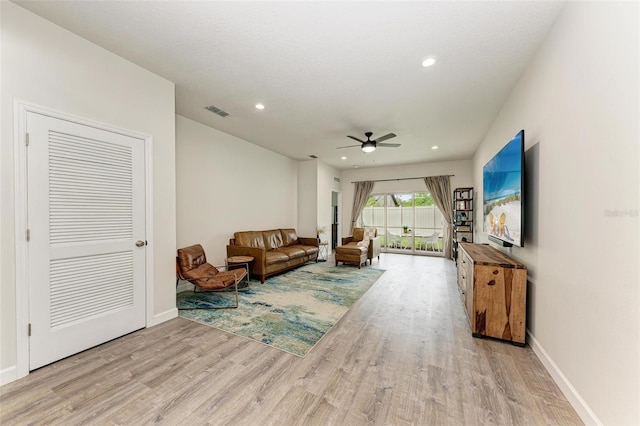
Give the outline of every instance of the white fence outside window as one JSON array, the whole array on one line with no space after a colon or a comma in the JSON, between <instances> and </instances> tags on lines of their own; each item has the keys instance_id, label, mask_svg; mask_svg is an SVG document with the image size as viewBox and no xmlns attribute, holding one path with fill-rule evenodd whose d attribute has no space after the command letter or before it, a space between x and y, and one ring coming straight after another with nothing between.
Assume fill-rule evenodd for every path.
<instances>
[{"instance_id":1,"label":"white fence outside window","mask_svg":"<svg viewBox=\"0 0 640 426\"><path fill-rule=\"evenodd\" d=\"M383 236L382 247L393 250L422 252L434 252L441 251L442 239L442 232L444 221L443 217L438 208L434 206L412 206L406 207L402 206L394 207L368 207L364 208L361 218L363 226L375 226L378 230L378 235ZM437 243L426 241L436 232L440 232L440 237ZM385 222L385 210L386 212L386 225Z\"/></svg>"}]
</instances>

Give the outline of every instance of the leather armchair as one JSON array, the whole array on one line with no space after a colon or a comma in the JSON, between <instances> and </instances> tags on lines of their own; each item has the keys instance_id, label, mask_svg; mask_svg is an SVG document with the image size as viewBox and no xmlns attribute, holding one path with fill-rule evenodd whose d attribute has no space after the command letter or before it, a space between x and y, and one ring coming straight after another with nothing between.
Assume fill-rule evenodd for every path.
<instances>
[{"instance_id":1,"label":"leather armchair","mask_svg":"<svg viewBox=\"0 0 640 426\"><path fill-rule=\"evenodd\" d=\"M354 228L352 236L342 238L342 245L345 246L350 244L348 243L356 244L365 240L365 233L368 240L368 249L367 258L371 264L374 257L379 258L381 250L381 237L377 235L377 228L372 227L370 228Z\"/></svg>"},{"instance_id":2,"label":"leather armchair","mask_svg":"<svg viewBox=\"0 0 640 426\"><path fill-rule=\"evenodd\" d=\"M204 291L225 291L229 289L233 289L235 293L235 305L231 306L219 306L213 305L209 307L192 306L178 309L181 310L204 309L229 309L238 307L238 284L248 275L248 269L237 269L229 270L224 266L216 267L207 262L206 255L203 248L199 243L188 247L178 249L176 260L176 287L180 279L188 281L194 285L194 294L198 288ZM226 271L222 270L225 267Z\"/></svg>"}]
</instances>

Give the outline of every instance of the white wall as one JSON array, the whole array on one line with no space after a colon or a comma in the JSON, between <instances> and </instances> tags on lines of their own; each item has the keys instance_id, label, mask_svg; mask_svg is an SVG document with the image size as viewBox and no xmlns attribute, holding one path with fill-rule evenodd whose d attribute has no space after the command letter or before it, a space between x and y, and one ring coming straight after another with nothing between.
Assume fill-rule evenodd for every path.
<instances>
[{"instance_id":1,"label":"white wall","mask_svg":"<svg viewBox=\"0 0 640 426\"><path fill-rule=\"evenodd\" d=\"M301 236L315 236L317 227L325 227L325 233L320 235L322 241L329 241L331 236L331 210L332 206L331 191L340 191L340 183L335 181L334 177L340 178L340 170L328 165L317 159L312 160L302 161L298 162L298 189L299 199L298 222L299 229L297 233Z\"/></svg>"},{"instance_id":2,"label":"white wall","mask_svg":"<svg viewBox=\"0 0 640 426\"><path fill-rule=\"evenodd\" d=\"M568 2L539 51L516 86L474 157L474 179L481 199L482 167L519 129L526 129L526 188L525 248L511 248L511 255L529 266L528 319L529 341L587 423L640 424L640 403L639 238L639 13L638 2ZM620 211L621 217L610 216L611 211ZM475 219L481 220L480 210Z\"/></svg>"},{"instance_id":3,"label":"white wall","mask_svg":"<svg viewBox=\"0 0 640 426\"><path fill-rule=\"evenodd\" d=\"M341 179L341 172L337 169L318 160L318 165L317 172L318 176L317 183L317 222L320 227L324 227L325 231L319 238L324 242L330 242L331 236L332 212L332 191L341 191L341 182L336 182L335 178Z\"/></svg>"},{"instance_id":4,"label":"white wall","mask_svg":"<svg viewBox=\"0 0 640 426\"><path fill-rule=\"evenodd\" d=\"M224 264L226 246L235 231L260 230L290 227L297 228L297 162L220 131L178 115L176 119L177 226L177 248L199 243L203 245L209 261L216 265Z\"/></svg>"},{"instance_id":5,"label":"white wall","mask_svg":"<svg viewBox=\"0 0 640 426\"><path fill-rule=\"evenodd\" d=\"M299 236L312 237L316 235L318 201L317 198L317 181L318 175L317 160L299 161L298 164L298 222L297 231Z\"/></svg>"},{"instance_id":6,"label":"white wall","mask_svg":"<svg viewBox=\"0 0 640 426\"><path fill-rule=\"evenodd\" d=\"M450 180L452 192L456 187L466 187L473 186L472 167L472 160L460 160L460 161L420 163L408 165L342 170L342 194L341 233L342 237L348 236L350 231L352 206L355 186L352 182L370 180L377 180L434 176L443 175L453 175ZM426 192L426 185L423 179L412 179L410 180L397 180L382 182L375 182L372 193L415 192Z\"/></svg>"},{"instance_id":7,"label":"white wall","mask_svg":"<svg viewBox=\"0 0 640 426\"><path fill-rule=\"evenodd\" d=\"M167 319L167 313L175 312L174 266L175 246L175 104L173 84L9 2L1 1L1 17L2 69L1 82L2 92L0 96L1 116L1 221L0 330L0 380L4 382L14 378L16 361L16 308L15 303L16 285L25 285L15 282L13 131L13 99L19 100L153 136L153 235L147 236L153 245L154 277L153 291L154 295L153 313L158 322Z\"/></svg>"}]
</instances>

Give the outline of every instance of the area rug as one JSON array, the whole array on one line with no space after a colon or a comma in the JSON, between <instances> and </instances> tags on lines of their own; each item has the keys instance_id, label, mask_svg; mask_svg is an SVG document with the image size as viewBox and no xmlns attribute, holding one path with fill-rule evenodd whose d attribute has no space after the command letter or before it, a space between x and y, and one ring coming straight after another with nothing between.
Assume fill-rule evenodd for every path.
<instances>
[{"instance_id":1,"label":"area rug","mask_svg":"<svg viewBox=\"0 0 640 426\"><path fill-rule=\"evenodd\" d=\"M257 280L252 280L250 287L240 293L239 307L235 309L209 310L179 310L179 316L241 336L249 338L301 357L305 356L317 343L342 317L348 310L378 279L385 270L368 267L360 269L345 265L335 266L331 263L316 263L307 265L280 275L268 278L263 285ZM234 293L194 293L189 291L177 294L177 306L181 308L232 305L234 301Z\"/></svg>"}]
</instances>

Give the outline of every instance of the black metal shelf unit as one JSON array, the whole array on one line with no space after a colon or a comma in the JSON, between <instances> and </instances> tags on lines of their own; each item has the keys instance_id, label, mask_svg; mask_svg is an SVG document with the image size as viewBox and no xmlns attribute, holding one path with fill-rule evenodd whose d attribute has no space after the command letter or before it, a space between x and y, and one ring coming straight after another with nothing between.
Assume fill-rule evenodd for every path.
<instances>
[{"instance_id":1,"label":"black metal shelf unit","mask_svg":"<svg viewBox=\"0 0 640 426\"><path fill-rule=\"evenodd\" d=\"M458 246L458 242L467 242L472 243L474 234L473 195L473 187L466 187L464 188L456 188L453 193L454 214L453 215L453 257L457 260Z\"/></svg>"}]
</instances>

